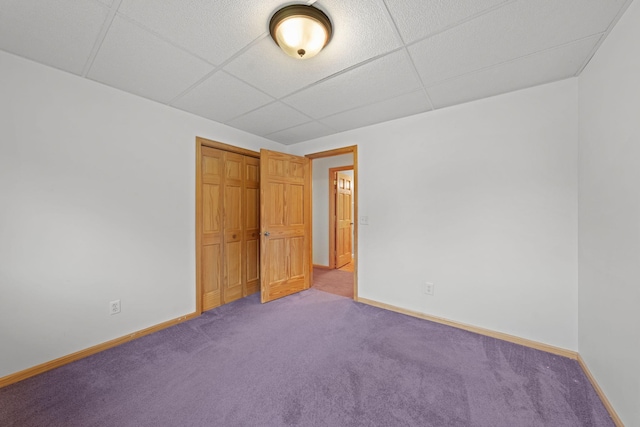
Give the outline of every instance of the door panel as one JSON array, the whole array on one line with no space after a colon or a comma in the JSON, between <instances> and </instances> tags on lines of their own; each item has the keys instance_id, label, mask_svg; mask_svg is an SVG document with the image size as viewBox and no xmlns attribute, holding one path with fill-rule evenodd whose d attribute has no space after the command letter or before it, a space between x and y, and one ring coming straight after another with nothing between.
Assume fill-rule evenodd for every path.
<instances>
[{"instance_id":1,"label":"door panel","mask_svg":"<svg viewBox=\"0 0 640 427\"><path fill-rule=\"evenodd\" d=\"M352 261L352 225L353 221L352 214L352 199L353 195L352 184L352 177L346 173L337 172L336 211L336 268L342 267Z\"/></svg>"},{"instance_id":2,"label":"door panel","mask_svg":"<svg viewBox=\"0 0 640 427\"><path fill-rule=\"evenodd\" d=\"M263 303L309 288L310 270L310 178L309 159L266 150L261 150L261 157L260 199L261 207L261 216L260 221L262 233L260 258L261 280L261 299Z\"/></svg>"},{"instance_id":3,"label":"door panel","mask_svg":"<svg viewBox=\"0 0 640 427\"><path fill-rule=\"evenodd\" d=\"M242 243L239 237L236 241L227 241L225 247L225 284L223 296L224 303L227 303L243 297L242 274Z\"/></svg>"},{"instance_id":4,"label":"door panel","mask_svg":"<svg viewBox=\"0 0 640 427\"><path fill-rule=\"evenodd\" d=\"M243 297L242 262L243 251L242 247L243 227L243 199L242 195L243 185L243 170L244 156L228 152L223 154L225 159L224 194L224 271L223 294L223 303L228 303Z\"/></svg>"},{"instance_id":5,"label":"door panel","mask_svg":"<svg viewBox=\"0 0 640 427\"><path fill-rule=\"evenodd\" d=\"M203 147L201 155L202 185L202 227L201 256L202 267L201 271L202 293L202 310L207 310L222 305L222 286L223 268L221 260L223 238L222 234L223 226L222 203L223 177L223 153L219 150Z\"/></svg>"}]
</instances>

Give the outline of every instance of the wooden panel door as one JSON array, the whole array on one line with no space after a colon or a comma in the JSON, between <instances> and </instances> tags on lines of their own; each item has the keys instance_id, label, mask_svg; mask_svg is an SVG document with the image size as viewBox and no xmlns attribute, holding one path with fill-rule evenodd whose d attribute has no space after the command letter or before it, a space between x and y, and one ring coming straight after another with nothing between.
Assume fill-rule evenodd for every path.
<instances>
[{"instance_id":1,"label":"wooden panel door","mask_svg":"<svg viewBox=\"0 0 640 427\"><path fill-rule=\"evenodd\" d=\"M260 160L258 159L245 156L244 170L245 174L244 179L244 231L245 235L244 240L245 244L244 251L245 256L244 275L245 290L244 295L250 295L260 290L260 264L259 251L260 241L259 237L260 231Z\"/></svg>"},{"instance_id":2,"label":"wooden panel door","mask_svg":"<svg viewBox=\"0 0 640 427\"><path fill-rule=\"evenodd\" d=\"M310 207L310 159L262 149L261 154L260 200L261 210L260 224L262 233L260 257L261 299L263 303L295 293L309 288L310 278L310 239L311 233L310 222L311 216Z\"/></svg>"},{"instance_id":3,"label":"wooden panel door","mask_svg":"<svg viewBox=\"0 0 640 427\"><path fill-rule=\"evenodd\" d=\"M223 231L223 216L222 212L223 192L224 154L219 150L203 147L201 155L202 191L201 197L202 201L202 222L201 259L202 267L201 271L202 295L202 310L208 310L222 304L221 292L223 277L222 255Z\"/></svg>"},{"instance_id":4,"label":"wooden panel door","mask_svg":"<svg viewBox=\"0 0 640 427\"><path fill-rule=\"evenodd\" d=\"M242 266L243 256L243 188L244 155L226 152L224 156L224 245L223 249L224 265L223 298L223 304L231 302L243 297L243 270Z\"/></svg>"},{"instance_id":5,"label":"wooden panel door","mask_svg":"<svg viewBox=\"0 0 640 427\"><path fill-rule=\"evenodd\" d=\"M352 205L353 189L352 184L353 180L352 176L342 172L337 172L336 210L336 268L342 267L352 261L352 226L353 222L352 213Z\"/></svg>"}]
</instances>

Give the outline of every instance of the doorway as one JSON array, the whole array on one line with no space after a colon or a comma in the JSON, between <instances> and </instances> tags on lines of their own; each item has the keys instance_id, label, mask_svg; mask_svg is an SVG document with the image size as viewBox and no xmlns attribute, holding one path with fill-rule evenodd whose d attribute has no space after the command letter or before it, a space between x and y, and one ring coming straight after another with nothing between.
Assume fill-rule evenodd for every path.
<instances>
[{"instance_id":1,"label":"doorway","mask_svg":"<svg viewBox=\"0 0 640 427\"><path fill-rule=\"evenodd\" d=\"M343 271L353 271L353 237L354 221L353 176L353 165L333 168L330 168L328 175L329 197L328 201L329 207L329 225L328 229L329 239L329 269L339 269Z\"/></svg>"},{"instance_id":2,"label":"doorway","mask_svg":"<svg viewBox=\"0 0 640 427\"><path fill-rule=\"evenodd\" d=\"M321 290L357 300L357 235L358 231L357 214L357 146L351 146L307 155L312 161L312 188L313 218L312 222L313 262L312 287ZM340 183L337 174L342 172L350 175L343 184L341 212L337 212L340 203ZM342 230L338 230L342 224Z\"/></svg>"}]
</instances>

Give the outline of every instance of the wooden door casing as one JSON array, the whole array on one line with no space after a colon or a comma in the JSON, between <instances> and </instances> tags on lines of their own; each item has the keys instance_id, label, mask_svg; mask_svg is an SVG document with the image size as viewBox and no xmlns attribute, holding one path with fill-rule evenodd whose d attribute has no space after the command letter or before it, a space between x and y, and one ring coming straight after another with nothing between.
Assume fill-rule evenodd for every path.
<instances>
[{"instance_id":1,"label":"wooden door casing","mask_svg":"<svg viewBox=\"0 0 640 427\"><path fill-rule=\"evenodd\" d=\"M263 303L309 288L310 280L310 242L311 234L310 163L309 159L262 149L261 154L260 200L261 210L261 249L260 253L261 299Z\"/></svg>"}]
</instances>

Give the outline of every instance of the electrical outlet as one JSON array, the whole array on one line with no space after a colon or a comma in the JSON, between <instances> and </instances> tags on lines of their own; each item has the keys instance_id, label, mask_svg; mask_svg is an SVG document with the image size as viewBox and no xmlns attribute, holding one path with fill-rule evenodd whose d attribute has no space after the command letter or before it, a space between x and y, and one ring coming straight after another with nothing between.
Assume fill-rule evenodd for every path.
<instances>
[{"instance_id":1,"label":"electrical outlet","mask_svg":"<svg viewBox=\"0 0 640 427\"><path fill-rule=\"evenodd\" d=\"M435 285L433 283L427 282L425 285L425 294L432 296L434 295L434 289Z\"/></svg>"},{"instance_id":2,"label":"electrical outlet","mask_svg":"<svg viewBox=\"0 0 640 427\"><path fill-rule=\"evenodd\" d=\"M112 315L120 313L121 309L121 303L119 299L117 300L111 301L109 304L109 313Z\"/></svg>"}]
</instances>

